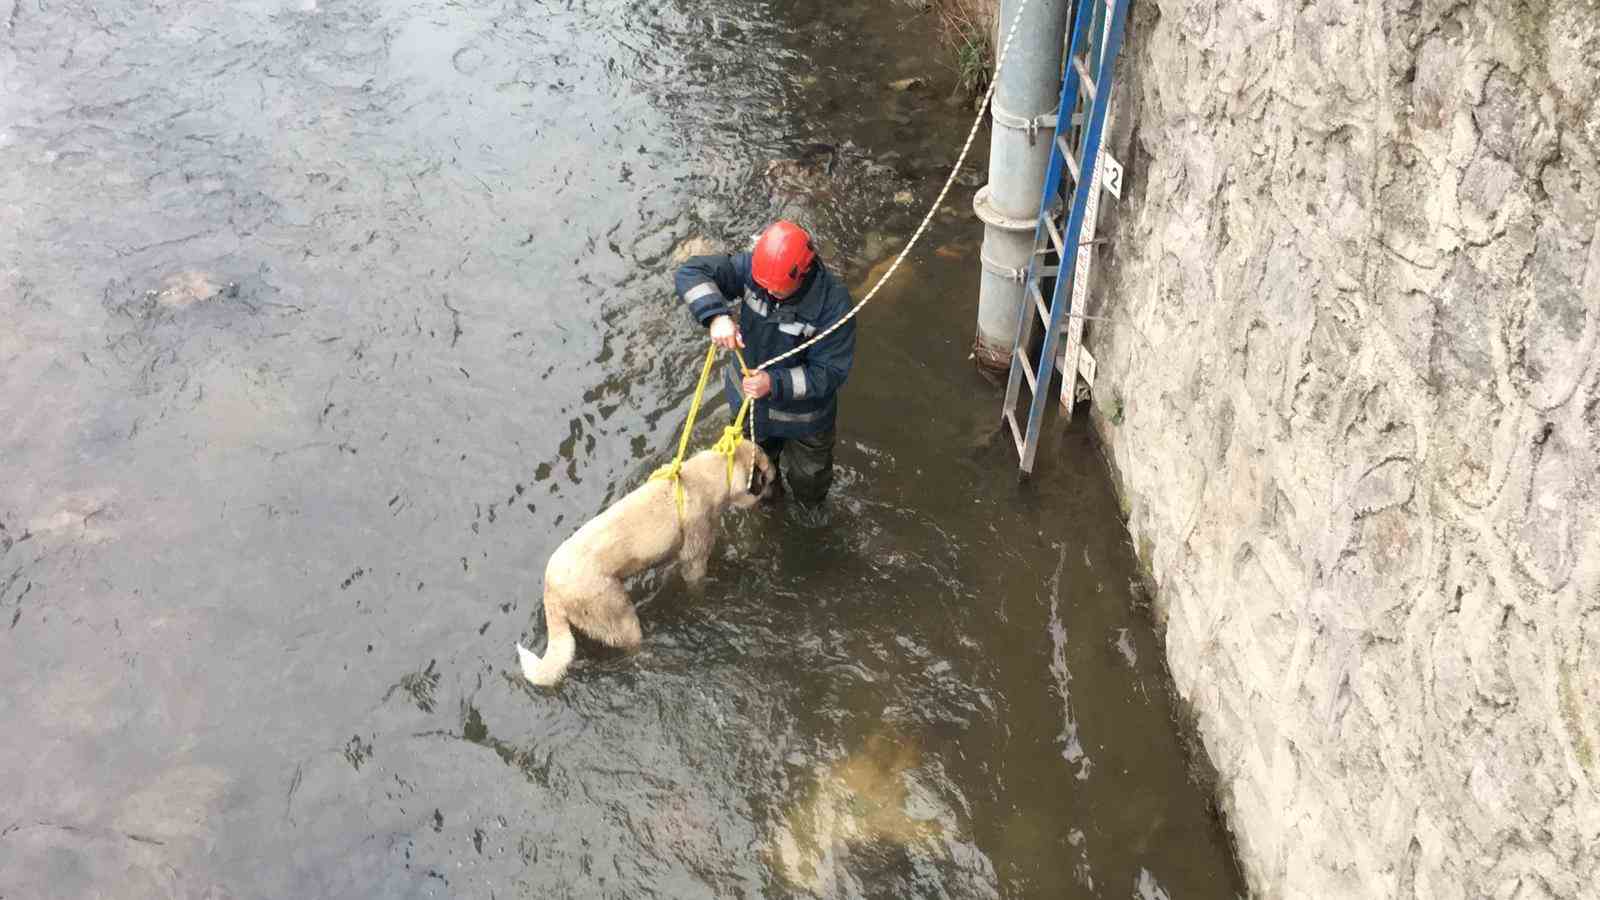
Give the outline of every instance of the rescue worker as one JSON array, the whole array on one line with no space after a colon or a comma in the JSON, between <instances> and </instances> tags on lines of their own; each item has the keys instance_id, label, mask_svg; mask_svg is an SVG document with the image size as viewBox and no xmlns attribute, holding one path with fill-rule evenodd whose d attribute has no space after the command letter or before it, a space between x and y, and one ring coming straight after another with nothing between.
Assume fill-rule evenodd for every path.
<instances>
[{"instance_id":1,"label":"rescue worker","mask_svg":"<svg viewBox=\"0 0 1600 900\"><path fill-rule=\"evenodd\" d=\"M675 288L697 322L709 329L711 340L724 349L740 348L752 371L838 322L853 305L847 288L818 258L810 234L792 222L776 221L760 235L751 253L691 257L676 273ZM753 398L757 442L780 469L797 501L813 507L823 501L832 482L838 390L845 383L854 360L855 326L853 319L808 349L772 368L741 377L737 356L729 353L723 375L724 391L731 406L736 410L745 396Z\"/></svg>"}]
</instances>

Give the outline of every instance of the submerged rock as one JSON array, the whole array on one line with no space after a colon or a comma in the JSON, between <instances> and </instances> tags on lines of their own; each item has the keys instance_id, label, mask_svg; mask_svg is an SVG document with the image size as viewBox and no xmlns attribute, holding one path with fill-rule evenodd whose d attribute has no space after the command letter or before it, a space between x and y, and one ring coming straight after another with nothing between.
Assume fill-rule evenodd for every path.
<instances>
[{"instance_id":1,"label":"submerged rock","mask_svg":"<svg viewBox=\"0 0 1600 900\"><path fill-rule=\"evenodd\" d=\"M839 893L840 881L851 877L843 866L851 858L851 846L875 846L877 851L892 847L919 855L944 855L945 822L955 818L952 811L942 806L917 784L916 772L923 762L921 747L896 735L873 734L859 750L822 770L812 788L784 816L772 851L776 868L790 883L805 890L829 896Z\"/></svg>"},{"instance_id":2,"label":"submerged rock","mask_svg":"<svg viewBox=\"0 0 1600 900\"><path fill-rule=\"evenodd\" d=\"M163 279L161 287L149 293L160 306L172 309L182 309L223 296L232 296L237 290L237 285L230 282L223 282L208 274L192 270L178 272Z\"/></svg>"},{"instance_id":3,"label":"submerged rock","mask_svg":"<svg viewBox=\"0 0 1600 900\"><path fill-rule=\"evenodd\" d=\"M815 191L826 187L838 161L838 149L830 145L816 144L795 157L775 159L767 164L763 174L767 181L775 187L804 191Z\"/></svg>"},{"instance_id":4,"label":"submerged rock","mask_svg":"<svg viewBox=\"0 0 1600 900\"><path fill-rule=\"evenodd\" d=\"M865 150L849 141L838 144L817 143L810 145L793 157L774 159L766 164L762 176L779 198L825 200L848 192L871 191L884 191L892 181L901 177L895 168L877 160Z\"/></svg>"},{"instance_id":5,"label":"submerged rock","mask_svg":"<svg viewBox=\"0 0 1600 900\"><path fill-rule=\"evenodd\" d=\"M675 265L680 265L692 257L715 254L721 252L726 252L724 248L716 242L706 236L693 236L683 240L673 250L670 256L671 262Z\"/></svg>"},{"instance_id":6,"label":"submerged rock","mask_svg":"<svg viewBox=\"0 0 1600 900\"><path fill-rule=\"evenodd\" d=\"M67 540L96 543L112 539L117 533L108 524L113 519L112 508L115 492L108 490L76 492L57 498L51 509L29 520L26 531L37 538L55 537Z\"/></svg>"}]
</instances>

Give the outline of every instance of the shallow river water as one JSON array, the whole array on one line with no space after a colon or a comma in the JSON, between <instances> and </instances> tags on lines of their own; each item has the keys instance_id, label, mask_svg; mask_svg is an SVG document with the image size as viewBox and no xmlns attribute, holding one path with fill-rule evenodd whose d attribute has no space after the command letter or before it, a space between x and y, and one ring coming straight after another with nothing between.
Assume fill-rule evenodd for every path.
<instances>
[{"instance_id":1,"label":"shallow river water","mask_svg":"<svg viewBox=\"0 0 1600 900\"><path fill-rule=\"evenodd\" d=\"M630 657L583 645L569 681L552 693L521 682L513 643L543 641L540 574L555 544L668 457L705 341L670 293L675 260L698 246L737 247L779 213L813 225L828 259L858 290L914 227L964 136L970 108L946 101L953 83L928 18L899 3L319 0L123 2L0 0L0 683L0 897L1093 897L1185 900L1243 893L1224 834L1189 774L1166 678L1103 462L1081 428L1048 436L1035 480L1019 487L1011 449L995 436L999 396L969 365L980 234L967 177L909 264L862 317L857 366L842 399L838 484L823 516L782 507L729 517L702 597L667 576L636 585L647 643ZM902 93L887 84L912 75L930 83Z\"/></svg>"}]
</instances>

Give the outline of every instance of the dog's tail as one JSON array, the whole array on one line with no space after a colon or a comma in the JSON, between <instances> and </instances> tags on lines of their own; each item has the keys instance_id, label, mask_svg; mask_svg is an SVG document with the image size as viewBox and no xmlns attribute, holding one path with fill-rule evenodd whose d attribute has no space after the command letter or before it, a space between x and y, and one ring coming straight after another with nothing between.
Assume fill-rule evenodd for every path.
<instances>
[{"instance_id":1,"label":"dog's tail","mask_svg":"<svg viewBox=\"0 0 1600 900\"><path fill-rule=\"evenodd\" d=\"M563 678L574 657L575 651L575 640L570 627L564 618L558 618L550 623L548 643L546 653L542 658L518 643L517 649L523 674L533 684L546 687L554 686Z\"/></svg>"}]
</instances>

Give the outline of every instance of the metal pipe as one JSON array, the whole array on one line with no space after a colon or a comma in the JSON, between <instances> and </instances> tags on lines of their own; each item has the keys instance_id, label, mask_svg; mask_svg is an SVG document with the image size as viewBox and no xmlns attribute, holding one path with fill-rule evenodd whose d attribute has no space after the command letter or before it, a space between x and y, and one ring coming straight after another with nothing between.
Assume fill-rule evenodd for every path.
<instances>
[{"instance_id":1,"label":"metal pipe","mask_svg":"<svg viewBox=\"0 0 1600 900\"><path fill-rule=\"evenodd\" d=\"M976 194L973 208L986 227L982 249L975 359L985 368L1007 371L1023 303L1022 274L1032 253L1035 225L1051 147L1069 7L1069 0L1002 0L998 21L1006 28L1024 1L1028 5L1008 53L991 105L992 120L989 183Z\"/></svg>"}]
</instances>

